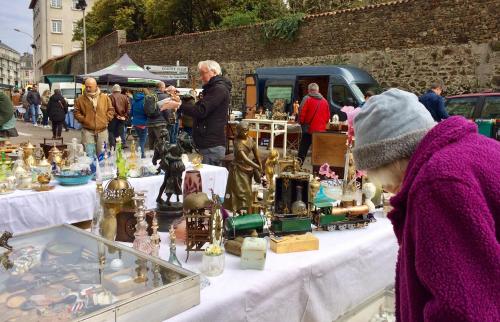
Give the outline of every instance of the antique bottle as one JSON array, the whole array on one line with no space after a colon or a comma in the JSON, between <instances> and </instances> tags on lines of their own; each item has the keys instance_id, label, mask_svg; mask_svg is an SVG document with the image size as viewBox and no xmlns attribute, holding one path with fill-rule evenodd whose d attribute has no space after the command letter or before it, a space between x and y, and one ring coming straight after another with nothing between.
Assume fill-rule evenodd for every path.
<instances>
[{"instance_id":1,"label":"antique bottle","mask_svg":"<svg viewBox=\"0 0 500 322\"><path fill-rule=\"evenodd\" d=\"M170 253L168 261L170 263L182 267L182 265L177 257L176 252L176 238L175 231L173 227L173 225L172 224L169 230L170 244Z\"/></svg>"},{"instance_id":2,"label":"antique bottle","mask_svg":"<svg viewBox=\"0 0 500 322\"><path fill-rule=\"evenodd\" d=\"M128 170L125 158L123 156L121 138L117 138L116 141L116 163L118 171L118 177L122 178L126 178L127 176Z\"/></svg>"},{"instance_id":3,"label":"antique bottle","mask_svg":"<svg viewBox=\"0 0 500 322\"><path fill-rule=\"evenodd\" d=\"M300 216L308 214L307 213L307 206L302 200L302 191L303 187L301 186L297 186L296 189L296 199L297 200L292 203L292 214Z\"/></svg>"},{"instance_id":4,"label":"antique bottle","mask_svg":"<svg viewBox=\"0 0 500 322\"><path fill-rule=\"evenodd\" d=\"M93 217L91 225L91 232L95 234L100 236L102 235L101 228L101 222L103 219L104 214L103 203L103 191L102 178L99 164L97 161L96 166L96 197L94 209Z\"/></svg>"}]
</instances>

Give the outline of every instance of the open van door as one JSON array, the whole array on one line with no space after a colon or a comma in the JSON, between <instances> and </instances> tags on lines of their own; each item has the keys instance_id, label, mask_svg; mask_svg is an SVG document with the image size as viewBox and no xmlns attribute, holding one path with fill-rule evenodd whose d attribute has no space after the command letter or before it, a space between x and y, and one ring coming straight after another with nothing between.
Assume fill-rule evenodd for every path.
<instances>
[{"instance_id":1,"label":"open van door","mask_svg":"<svg viewBox=\"0 0 500 322\"><path fill-rule=\"evenodd\" d=\"M257 77L257 75L253 74L247 74L245 78L245 114L244 118L255 118L255 115L258 103Z\"/></svg>"}]
</instances>

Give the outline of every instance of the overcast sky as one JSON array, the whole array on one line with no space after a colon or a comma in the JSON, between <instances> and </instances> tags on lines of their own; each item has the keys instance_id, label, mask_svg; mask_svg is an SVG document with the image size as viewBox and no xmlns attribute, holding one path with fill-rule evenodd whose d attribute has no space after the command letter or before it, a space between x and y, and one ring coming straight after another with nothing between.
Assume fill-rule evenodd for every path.
<instances>
[{"instance_id":1,"label":"overcast sky","mask_svg":"<svg viewBox=\"0 0 500 322\"><path fill-rule=\"evenodd\" d=\"M0 0L0 40L7 45L22 54L22 53L27 51L32 52L30 45L32 42L32 38L27 35L15 31L12 29L17 28L31 35L33 34L32 11L28 7L31 0Z\"/></svg>"}]
</instances>

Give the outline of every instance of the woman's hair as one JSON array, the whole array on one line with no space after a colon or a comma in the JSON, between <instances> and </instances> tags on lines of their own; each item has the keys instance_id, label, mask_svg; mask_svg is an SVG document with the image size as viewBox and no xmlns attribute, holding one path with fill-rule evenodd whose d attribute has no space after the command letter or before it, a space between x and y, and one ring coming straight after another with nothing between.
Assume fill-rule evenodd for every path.
<instances>
[{"instance_id":1,"label":"woman's hair","mask_svg":"<svg viewBox=\"0 0 500 322\"><path fill-rule=\"evenodd\" d=\"M45 89L42 95L43 96L51 94L50 93L50 92L47 88L46 91Z\"/></svg>"}]
</instances>

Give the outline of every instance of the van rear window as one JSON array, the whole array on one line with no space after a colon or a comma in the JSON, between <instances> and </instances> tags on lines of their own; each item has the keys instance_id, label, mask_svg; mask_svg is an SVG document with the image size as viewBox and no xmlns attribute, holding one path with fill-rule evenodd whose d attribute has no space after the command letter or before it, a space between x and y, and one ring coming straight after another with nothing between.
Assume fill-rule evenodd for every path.
<instances>
[{"instance_id":1,"label":"van rear window","mask_svg":"<svg viewBox=\"0 0 500 322\"><path fill-rule=\"evenodd\" d=\"M290 86L268 86L266 90L267 99L272 103L277 99L281 99L285 100L287 104L291 102L293 88Z\"/></svg>"},{"instance_id":2,"label":"van rear window","mask_svg":"<svg viewBox=\"0 0 500 322\"><path fill-rule=\"evenodd\" d=\"M451 98L446 101L446 108L449 115L459 115L463 116L467 118L472 118L473 116L474 109L477 104L479 97L466 97L464 98Z\"/></svg>"}]
</instances>

